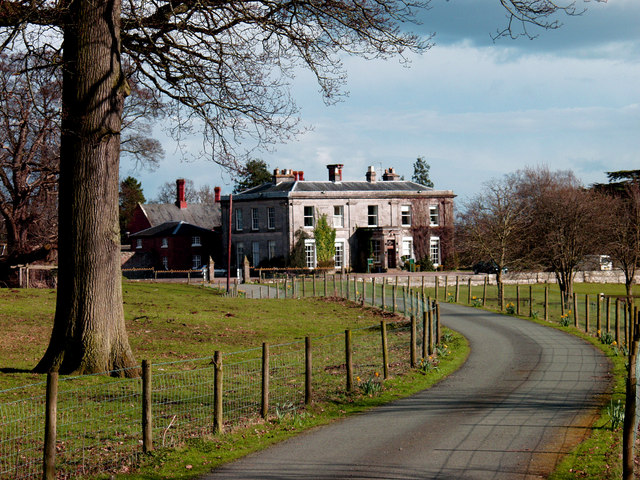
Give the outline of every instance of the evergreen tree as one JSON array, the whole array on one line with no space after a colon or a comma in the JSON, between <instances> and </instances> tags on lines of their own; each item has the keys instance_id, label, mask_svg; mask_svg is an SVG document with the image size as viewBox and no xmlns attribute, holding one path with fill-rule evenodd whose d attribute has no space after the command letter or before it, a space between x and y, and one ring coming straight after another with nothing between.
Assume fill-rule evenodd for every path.
<instances>
[{"instance_id":1,"label":"evergreen tree","mask_svg":"<svg viewBox=\"0 0 640 480\"><path fill-rule=\"evenodd\" d=\"M240 171L239 179L235 185L233 193L241 192L250 188L258 186L271 181L273 177L269 171L269 166L265 161L257 159L252 159L247 161L246 166Z\"/></svg>"},{"instance_id":2,"label":"evergreen tree","mask_svg":"<svg viewBox=\"0 0 640 480\"><path fill-rule=\"evenodd\" d=\"M330 226L327 219L327 215L321 215L318 219L314 231L314 235L316 246L316 251L318 267L323 268L332 268L334 265L336 230Z\"/></svg>"},{"instance_id":3,"label":"evergreen tree","mask_svg":"<svg viewBox=\"0 0 640 480\"><path fill-rule=\"evenodd\" d=\"M134 211L138 203L145 203L146 199L145 199L141 183L133 177L129 176L120 183L119 200L119 218L121 237L122 242L126 242L126 234L128 230L128 226L133 216Z\"/></svg>"},{"instance_id":4,"label":"evergreen tree","mask_svg":"<svg viewBox=\"0 0 640 480\"><path fill-rule=\"evenodd\" d=\"M414 164L414 172L412 178L413 181L422 185L433 188L434 185L429 176L430 166L426 161L424 157L419 156Z\"/></svg>"}]
</instances>

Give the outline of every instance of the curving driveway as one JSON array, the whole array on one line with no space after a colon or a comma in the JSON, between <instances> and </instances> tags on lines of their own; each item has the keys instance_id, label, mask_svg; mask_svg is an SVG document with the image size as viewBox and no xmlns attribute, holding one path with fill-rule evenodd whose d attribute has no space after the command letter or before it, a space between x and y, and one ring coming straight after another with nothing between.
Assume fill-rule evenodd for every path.
<instances>
[{"instance_id":1,"label":"curving driveway","mask_svg":"<svg viewBox=\"0 0 640 480\"><path fill-rule=\"evenodd\" d=\"M598 350L573 336L523 320L450 304L441 304L442 322L466 336L471 344L470 358L461 369L434 387L410 397L324 427L318 428L213 471L206 479L426 479L531 479L546 478L563 454L581 441L610 384L609 362Z\"/></svg>"}]
</instances>

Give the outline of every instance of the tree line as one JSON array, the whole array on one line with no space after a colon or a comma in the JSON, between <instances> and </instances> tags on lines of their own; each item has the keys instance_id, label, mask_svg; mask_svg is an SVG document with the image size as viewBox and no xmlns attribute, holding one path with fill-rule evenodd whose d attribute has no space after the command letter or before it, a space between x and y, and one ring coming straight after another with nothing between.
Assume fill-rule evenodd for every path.
<instances>
[{"instance_id":1,"label":"tree line","mask_svg":"<svg viewBox=\"0 0 640 480\"><path fill-rule=\"evenodd\" d=\"M640 260L640 169L607 173L610 182L584 187L571 171L552 171L547 167L529 167L485 183L482 191L463 204L459 209L456 228L456 248L459 263L470 265L479 260L489 261L494 266L499 292L503 286L503 273L507 270L546 270L554 273L564 301L568 303L572 295L574 275L581 264L589 255L608 255L624 273L627 296L631 299L635 276Z\"/></svg>"}]
</instances>

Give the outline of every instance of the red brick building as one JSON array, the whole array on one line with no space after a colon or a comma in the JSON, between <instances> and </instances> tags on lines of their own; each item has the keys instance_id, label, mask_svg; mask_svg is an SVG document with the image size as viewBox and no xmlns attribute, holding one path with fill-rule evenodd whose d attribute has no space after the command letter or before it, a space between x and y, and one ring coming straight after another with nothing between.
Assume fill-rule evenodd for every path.
<instances>
[{"instance_id":1,"label":"red brick building","mask_svg":"<svg viewBox=\"0 0 640 480\"><path fill-rule=\"evenodd\" d=\"M129 237L133 254L123 265L123 268L153 268L157 270L197 270L208 265L211 259L218 263L217 255L221 252L220 228L221 224L220 201L220 187L215 187L215 201L214 205L200 204L187 204L185 197L185 181L180 179L176 181L176 202L171 204L138 204L129 226Z\"/></svg>"}]
</instances>

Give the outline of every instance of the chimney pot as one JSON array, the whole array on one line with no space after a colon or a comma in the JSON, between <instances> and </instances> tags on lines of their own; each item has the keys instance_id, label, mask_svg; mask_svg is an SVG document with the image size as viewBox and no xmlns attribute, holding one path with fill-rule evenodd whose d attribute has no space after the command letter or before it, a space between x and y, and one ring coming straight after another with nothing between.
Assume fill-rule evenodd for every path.
<instances>
[{"instance_id":1,"label":"chimney pot","mask_svg":"<svg viewBox=\"0 0 640 480\"><path fill-rule=\"evenodd\" d=\"M221 199L221 187L217 186L215 187L214 188L214 199L215 203L220 203Z\"/></svg>"},{"instance_id":2,"label":"chimney pot","mask_svg":"<svg viewBox=\"0 0 640 480\"><path fill-rule=\"evenodd\" d=\"M375 170L373 166L369 166L368 169L368 171L366 173L366 181L371 183L375 183L376 181L376 174Z\"/></svg>"},{"instance_id":3,"label":"chimney pot","mask_svg":"<svg viewBox=\"0 0 640 480\"><path fill-rule=\"evenodd\" d=\"M300 171L298 172L299 174L299 181L304 181L304 171Z\"/></svg>"},{"instance_id":4,"label":"chimney pot","mask_svg":"<svg viewBox=\"0 0 640 480\"><path fill-rule=\"evenodd\" d=\"M176 201L175 205L181 209L187 209L187 203L185 199L185 179L176 179Z\"/></svg>"}]
</instances>

